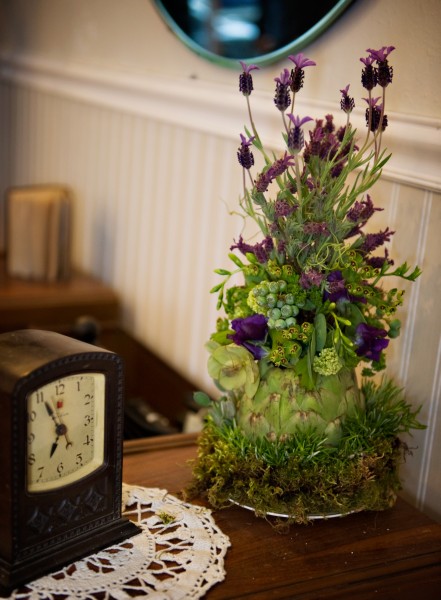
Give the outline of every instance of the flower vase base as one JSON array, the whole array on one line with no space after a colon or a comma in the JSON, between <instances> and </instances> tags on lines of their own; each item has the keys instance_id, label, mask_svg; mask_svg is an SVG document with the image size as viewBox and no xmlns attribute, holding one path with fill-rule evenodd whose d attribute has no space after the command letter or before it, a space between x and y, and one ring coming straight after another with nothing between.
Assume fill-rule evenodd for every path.
<instances>
[{"instance_id":1,"label":"flower vase base","mask_svg":"<svg viewBox=\"0 0 441 600\"><path fill-rule=\"evenodd\" d=\"M320 514L310 514L306 515L306 521L324 520L336 518L341 518L358 512L362 512L364 509L361 508L359 509L341 513L335 512L331 512ZM270 511L265 512L265 516L269 517L273 517L287 519L292 519L292 515L286 513L282 513ZM257 513L254 507L238 502L230 498L229 501L233 504L244 509Z\"/></svg>"},{"instance_id":2,"label":"flower vase base","mask_svg":"<svg viewBox=\"0 0 441 600\"><path fill-rule=\"evenodd\" d=\"M199 453L193 467L193 480L187 491L188 497L205 496L214 508L223 508L235 505L254 512L256 516L286 519L290 523L306 523L317 520L337 518L363 511L382 511L393 507L400 487L399 469L406 447L396 439L380 439L376 448L348 455L344 450L335 450L310 464L299 459L299 450L297 446L291 448L288 442L282 446L284 459L276 464L268 462L268 455L263 456L257 443L246 439L236 427L219 429L212 423L208 423L199 437Z\"/></svg>"}]
</instances>

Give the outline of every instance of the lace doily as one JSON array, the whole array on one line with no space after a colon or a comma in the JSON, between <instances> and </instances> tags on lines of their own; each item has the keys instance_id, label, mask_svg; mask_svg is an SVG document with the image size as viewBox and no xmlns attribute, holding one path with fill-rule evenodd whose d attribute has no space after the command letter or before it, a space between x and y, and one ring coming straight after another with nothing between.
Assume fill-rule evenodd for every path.
<instances>
[{"instance_id":1,"label":"lace doily","mask_svg":"<svg viewBox=\"0 0 441 600\"><path fill-rule=\"evenodd\" d=\"M164 600L199 599L215 584L225 578L224 559L230 541L215 524L209 509L183 502L163 490L123 485L123 502L124 514L140 526L142 533L72 564L22 587L10 596L10 600L130 600L138 598Z\"/></svg>"}]
</instances>

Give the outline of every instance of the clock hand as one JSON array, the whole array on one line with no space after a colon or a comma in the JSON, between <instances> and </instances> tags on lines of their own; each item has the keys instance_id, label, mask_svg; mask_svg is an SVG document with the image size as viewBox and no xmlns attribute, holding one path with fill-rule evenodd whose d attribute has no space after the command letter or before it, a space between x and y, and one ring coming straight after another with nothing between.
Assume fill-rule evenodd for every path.
<instances>
[{"instance_id":1,"label":"clock hand","mask_svg":"<svg viewBox=\"0 0 441 600\"><path fill-rule=\"evenodd\" d=\"M59 438L58 435L55 441L52 445L50 453L50 458L52 457L56 450L58 446L58 440Z\"/></svg>"},{"instance_id":2,"label":"clock hand","mask_svg":"<svg viewBox=\"0 0 441 600\"><path fill-rule=\"evenodd\" d=\"M53 416L54 421L56 424L56 432L58 436L63 435L66 440L66 448L72 447L72 443L69 438L67 434L68 430L62 419L55 406L55 401L52 397L52 401L54 404L54 410L49 405L49 409L50 409L52 413L51 417L55 412L55 414L59 422L56 421L55 416Z\"/></svg>"}]
</instances>

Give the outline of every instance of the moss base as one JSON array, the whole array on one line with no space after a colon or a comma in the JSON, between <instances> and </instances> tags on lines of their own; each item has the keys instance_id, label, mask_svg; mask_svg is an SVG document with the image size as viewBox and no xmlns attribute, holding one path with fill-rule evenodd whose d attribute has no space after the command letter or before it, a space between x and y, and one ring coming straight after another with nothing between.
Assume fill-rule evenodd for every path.
<instances>
[{"instance_id":1,"label":"moss base","mask_svg":"<svg viewBox=\"0 0 441 600\"><path fill-rule=\"evenodd\" d=\"M199 494L205 495L213 507L220 508L231 505L231 500L243 505L252 506L257 516L265 516L269 513L286 514L291 522L306 523L311 515L343 514L365 510L385 510L395 503L397 491L401 488L398 472L406 448L398 438L388 439L381 438L367 451L349 455L341 449L327 449L323 452L303 453L287 444L278 448L277 460L267 460L262 449L246 438L237 428L221 429L208 421L200 437L198 457L193 468L193 483L187 491L190 497Z\"/></svg>"}]
</instances>

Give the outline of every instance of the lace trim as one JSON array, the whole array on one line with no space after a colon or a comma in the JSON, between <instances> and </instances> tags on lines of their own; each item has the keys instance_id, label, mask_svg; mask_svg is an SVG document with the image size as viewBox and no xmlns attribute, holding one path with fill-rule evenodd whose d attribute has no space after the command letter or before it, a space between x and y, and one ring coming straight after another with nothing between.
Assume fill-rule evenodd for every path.
<instances>
[{"instance_id":1,"label":"lace trim","mask_svg":"<svg viewBox=\"0 0 441 600\"><path fill-rule=\"evenodd\" d=\"M137 598L165 600L199 599L216 583L225 579L224 558L230 543L229 538L222 533L215 523L209 509L183 502L162 489L150 489L123 484L123 513L141 527L141 533L123 542L80 560L56 572L38 579L14 592L9 598L16 600L113 600L132 600Z\"/></svg>"}]
</instances>

